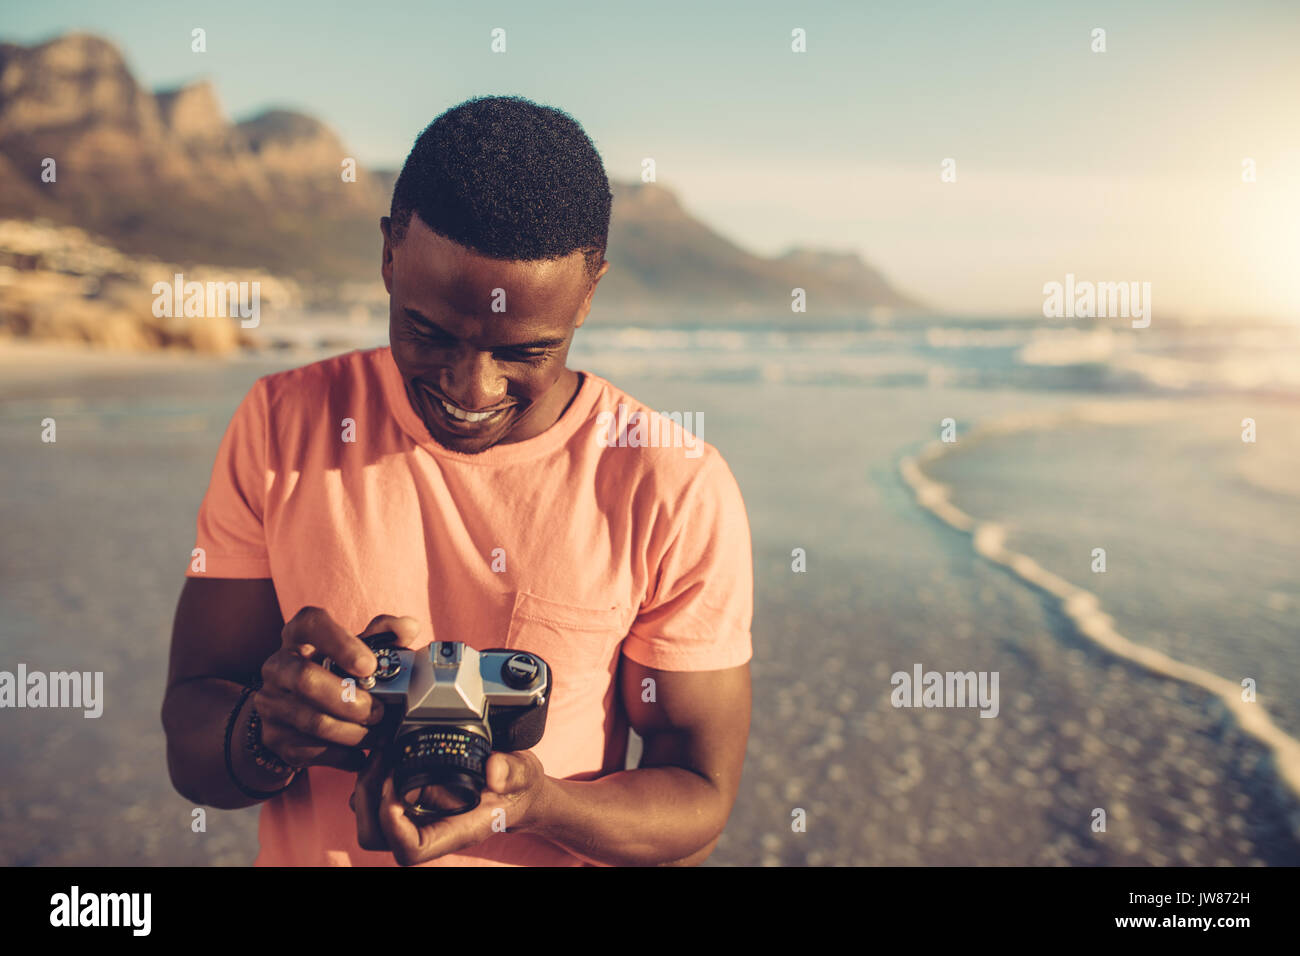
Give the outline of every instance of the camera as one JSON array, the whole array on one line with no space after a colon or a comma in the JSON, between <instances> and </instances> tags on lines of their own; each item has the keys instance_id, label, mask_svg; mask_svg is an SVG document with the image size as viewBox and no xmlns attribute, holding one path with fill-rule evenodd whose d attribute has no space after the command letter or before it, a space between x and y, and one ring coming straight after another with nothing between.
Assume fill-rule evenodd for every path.
<instances>
[{"instance_id":1,"label":"camera","mask_svg":"<svg viewBox=\"0 0 1300 956\"><path fill-rule=\"evenodd\" d=\"M389 632L363 638L379 662L373 675L355 680L385 705L386 716L379 732L384 741L386 771L393 773L395 791L407 805L407 815L420 824L469 811L478 806L485 783L486 764L491 752L524 750L535 746L543 736L552 685L550 666L534 653L505 649L476 650L461 642L435 642L417 652L395 646L395 635ZM342 678L353 677L328 658L323 664Z\"/></svg>"}]
</instances>

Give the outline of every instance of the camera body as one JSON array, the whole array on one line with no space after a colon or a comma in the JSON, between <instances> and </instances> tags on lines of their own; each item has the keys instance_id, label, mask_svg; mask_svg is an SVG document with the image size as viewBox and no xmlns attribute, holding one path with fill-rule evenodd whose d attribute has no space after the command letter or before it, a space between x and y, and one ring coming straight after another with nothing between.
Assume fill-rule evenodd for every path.
<instances>
[{"instance_id":1,"label":"camera body","mask_svg":"<svg viewBox=\"0 0 1300 956\"><path fill-rule=\"evenodd\" d=\"M394 646L395 636L389 632L363 638L379 660L376 673L356 681L385 705L386 717L380 732L385 738L385 763L394 776L395 791L406 800L408 816L420 823L475 809L485 783L485 766L491 752L524 750L535 746L542 739L553 682L549 665L534 653L505 649L478 651L461 642L435 642L417 651ZM341 677L352 677L330 660L325 665Z\"/></svg>"}]
</instances>

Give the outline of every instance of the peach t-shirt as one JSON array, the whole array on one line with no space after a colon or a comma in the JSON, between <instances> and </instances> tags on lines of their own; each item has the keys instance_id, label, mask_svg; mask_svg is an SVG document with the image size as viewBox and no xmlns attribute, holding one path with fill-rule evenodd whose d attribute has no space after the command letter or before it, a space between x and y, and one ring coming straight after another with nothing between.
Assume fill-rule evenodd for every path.
<instances>
[{"instance_id":1,"label":"peach t-shirt","mask_svg":"<svg viewBox=\"0 0 1300 956\"><path fill-rule=\"evenodd\" d=\"M437 445L410 404L388 347L350 353L259 379L241 402L219 447L211 482L198 514L196 545L205 551L206 569L188 577L272 579L285 621L306 605L323 607L343 626L358 634L377 614L411 615L422 622L421 641L456 639L479 649L502 647L533 650L554 666L555 682L544 736L534 751L551 777L587 780L624 768L628 727L614 680L621 652L644 666L681 672L739 666L751 659L752 551L745 506L732 473L718 451L662 416L646 429L653 411L598 377L584 372L578 394L558 422L539 436L472 455ZM391 853L360 850L349 802L356 774L315 766L261 810L257 865L395 865ZM553 842L530 834L500 833L473 848L426 865L581 865L581 861ZM658 434L658 447L644 447L645 436Z\"/></svg>"}]
</instances>

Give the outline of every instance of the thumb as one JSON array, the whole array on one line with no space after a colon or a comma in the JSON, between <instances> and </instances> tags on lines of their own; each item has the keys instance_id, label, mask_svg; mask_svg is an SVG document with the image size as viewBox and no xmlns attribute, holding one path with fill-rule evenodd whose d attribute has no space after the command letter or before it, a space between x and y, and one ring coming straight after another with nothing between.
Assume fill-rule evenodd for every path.
<instances>
[{"instance_id":1,"label":"thumb","mask_svg":"<svg viewBox=\"0 0 1300 956\"><path fill-rule=\"evenodd\" d=\"M485 771L486 786L492 791L499 794L509 794L526 788L530 778L530 764L523 756L507 752L494 752L489 758Z\"/></svg>"},{"instance_id":2,"label":"thumb","mask_svg":"<svg viewBox=\"0 0 1300 956\"><path fill-rule=\"evenodd\" d=\"M420 623L416 618L409 616L397 616L386 614L382 614L375 617L358 637L363 638L386 632L394 633L398 647L411 648L415 643L421 633L422 627Z\"/></svg>"}]
</instances>

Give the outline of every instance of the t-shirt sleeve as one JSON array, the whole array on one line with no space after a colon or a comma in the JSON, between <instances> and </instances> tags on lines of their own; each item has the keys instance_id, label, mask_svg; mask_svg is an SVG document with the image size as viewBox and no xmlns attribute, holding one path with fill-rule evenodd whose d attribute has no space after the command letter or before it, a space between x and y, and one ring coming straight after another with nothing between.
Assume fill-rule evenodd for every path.
<instances>
[{"instance_id":1,"label":"t-shirt sleeve","mask_svg":"<svg viewBox=\"0 0 1300 956\"><path fill-rule=\"evenodd\" d=\"M208 488L200 506L196 526L195 548L202 550L192 556L186 577L243 578L270 578L271 571L264 529L264 511L268 479L267 454L267 396L265 380L259 379L240 403L220 443Z\"/></svg>"},{"instance_id":2,"label":"t-shirt sleeve","mask_svg":"<svg viewBox=\"0 0 1300 956\"><path fill-rule=\"evenodd\" d=\"M753 561L750 529L741 493L734 477L721 455L713 454L702 464L699 476L688 487L665 545L650 564L658 569L651 588L624 643L622 652L638 663L655 669L685 671L724 669L744 664L752 657Z\"/></svg>"}]
</instances>

